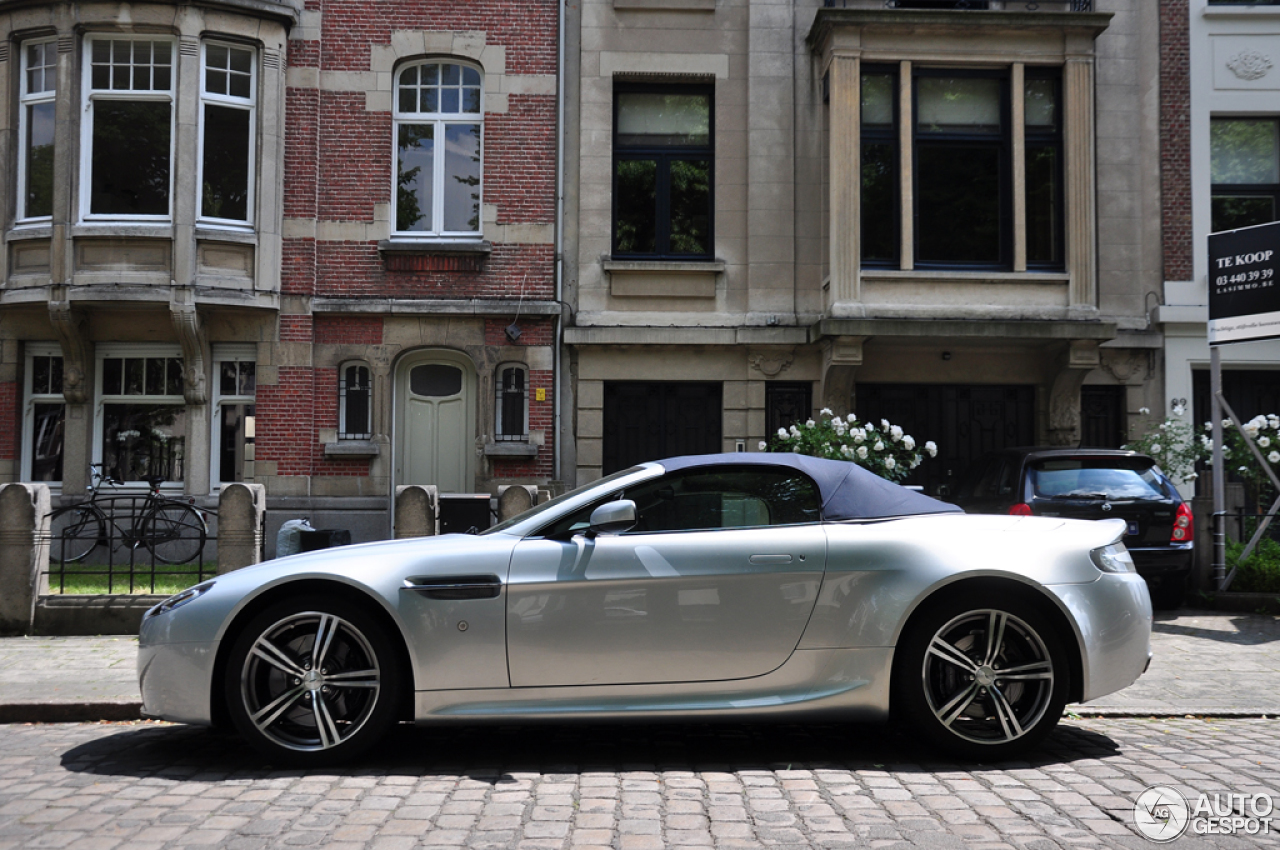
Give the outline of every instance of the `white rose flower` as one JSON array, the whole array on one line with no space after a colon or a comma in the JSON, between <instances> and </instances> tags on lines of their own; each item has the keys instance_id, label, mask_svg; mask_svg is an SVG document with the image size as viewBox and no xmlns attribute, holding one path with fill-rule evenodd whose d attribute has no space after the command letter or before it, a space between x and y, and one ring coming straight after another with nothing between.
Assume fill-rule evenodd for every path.
<instances>
[{"instance_id":1,"label":"white rose flower","mask_svg":"<svg viewBox=\"0 0 1280 850\"><path fill-rule=\"evenodd\" d=\"M798 444L791 450L795 453L799 453L801 452L801 448Z\"/></svg>"},{"instance_id":2,"label":"white rose flower","mask_svg":"<svg viewBox=\"0 0 1280 850\"><path fill-rule=\"evenodd\" d=\"M1156 453L1160 452L1162 448L1161 444L1157 443L1153 443L1151 447L1151 452Z\"/></svg>"},{"instance_id":3,"label":"white rose flower","mask_svg":"<svg viewBox=\"0 0 1280 850\"><path fill-rule=\"evenodd\" d=\"M878 452L883 451L885 447L883 441L877 440L873 447L874 450Z\"/></svg>"},{"instance_id":4,"label":"white rose flower","mask_svg":"<svg viewBox=\"0 0 1280 850\"><path fill-rule=\"evenodd\" d=\"M855 443L861 444L865 441L866 437L865 431L858 429L850 433Z\"/></svg>"},{"instance_id":5,"label":"white rose flower","mask_svg":"<svg viewBox=\"0 0 1280 850\"><path fill-rule=\"evenodd\" d=\"M936 444L932 441L927 441L925 445L925 450L929 453L930 457L936 457L938 450Z\"/></svg>"},{"instance_id":6,"label":"white rose flower","mask_svg":"<svg viewBox=\"0 0 1280 850\"><path fill-rule=\"evenodd\" d=\"M864 460L868 457L868 451L866 445L862 445L857 448L856 453L857 458Z\"/></svg>"},{"instance_id":7,"label":"white rose flower","mask_svg":"<svg viewBox=\"0 0 1280 850\"><path fill-rule=\"evenodd\" d=\"M1223 429L1232 427L1233 422L1229 419L1225 419L1221 421Z\"/></svg>"},{"instance_id":8,"label":"white rose flower","mask_svg":"<svg viewBox=\"0 0 1280 850\"><path fill-rule=\"evenodd\" d=\"M800 436L800 431L796 425L792 424L789 429L790 436L796 437Z\"/></svg>"},{"instance_id":9,"label":"white rose flower","mask_svg":"<svg viewBox=\"0 0 1280 850\"><path fill-rule=\"evenodd\" d=\"M1274 464L1280 462L1280 451L1274 451L1270 452L1267 458L1270 463Z\"/></svg>"},{"instance_id":10,"label":"white rose flower","mask_svg":"<svg viewBox=\"0 0 1280 850\"><path fill-rule=\"evenodd\" d=\"M834 415L832 410L825 407L820 410L820 415L830 417Z\"/></svg>"},{"instance_id":11,"label":"white rose flower","mask_svg":"<svg viewBox=\"0 0 1280 850\"><path fill-rule=\"evenodd\" d=\"M816 423L813 419L808 419L805 424L809 428L814 428Z\"/></svg>"},{"instance_id":12,"label":"white rose flower","mask_svg":"<svg viewBox=\"0 0 1280 850\"><path fill-rule=\"evenodd\" d=\"M885 419L881 419L881 425L883 430L887 431L891 428L890 423Z\"/></svg>"},{"instance_id":13,"label":"white rose flower","mask_svg":"<svg viewBox=\"0 0 1280 850\"><path fill-rule=\"evenodd\" d=\"M1212 431L1212 422L1205 422L1203 426L1205 431Z\"/></svg>"},{"instance_id":14,"label":"white rose flower","mask_svg":"<svg viewBox=\"0 0 1280 850\"><path fill-rule=\"evenodd\" d=\"M890 428L890 434L893 441L897 442L903 437L904 433L903 429L899 426L895 425Z\"/></svg>"},{"instance_id":15,"label":"white rose flower","mask_svg":"<svg viewBox=\"0 0 1280 850\"><path fill-rule=\"evenodd\" d=\"M891 455L885 459L884 463L887 470L892 470L896 467L896 463L895 459Z\"/></svg>"},{"instance_id":16,"label":"white rose flower","mask_svg":"<svg viewBox=\"0 0 1280 850\"><path fill-rule=\"evenodd\" d=\"M1150 412L1149 408L1145 407L1140 407L1138 412L1142 415L1148 415Z\"/></svg>"},{"instance_id":17,"label":"white rose flower","mask_svg":"<svg viewBox=\"0 0 1280 850\"><path fill-rule=\"evenodd\" d=\"M1273 414L1268 416L1268 424L1271 429L1275 430L1280 429L1280 416Z\"/></svg>"},{"instance_id":18,"label":"white rose flower","mask_svg":"<svg viewBox=\"0 0 1280 850\"><path fill-rule=\"evenodd\" d=\"M848 423L852 424L858 420L855 413L849 413L846 418Z\"/></svg>"},{"instance_id":19,"label":"white rose flower","mask_svg":"<svg viewBox=\"0 0 1280 850\"><path fill-rule=\"evenodd\" d=\"M1264 435L1259 437L1257 441L1258 445L1262 448L1266 448L1270 446L1271 442L1270 438Z\"/></svg>"},{"instance_id":20,"label":"white rose flower","mask_svg":"<svg viewBox=\"0 0 1280 850\"><path fill-rule=\"evenodd\" d=\"M902 439L903 446L909 451L915 450L916 445L912 435L905 435Z\"/></svg>"},{"instance_id":21,"label":"white rose flower","mask_svg":"<svg viewBox=\"0 0 1280 850\"><path fill-rule=\"evenodd\" d=\"M854 454L854 449L850 446L846 445L842 445L841 450L841 454L847 458L851 458Z\"/></svg>"},{"instance_id":22,"label":"white rose flower","mask_svg":"<svg viewBox=\"0 0 1280 850\"><path fill-rule=\"evenodd\" d=\"M777 434L780 439L787 439L789 435L787 429L783 428L779 428Z\"/></svg>"},{"instance_id":23,"label":"white rose flower","mask_svg":"<svg viewBox=\"0 0 1280 850\"><path fill-rule=\"evenodd\" d=\"M760 451L764 451L767 447L766 442L762 440L763 441L759 441L758 448Z\"/></svg>"}]
</instances>

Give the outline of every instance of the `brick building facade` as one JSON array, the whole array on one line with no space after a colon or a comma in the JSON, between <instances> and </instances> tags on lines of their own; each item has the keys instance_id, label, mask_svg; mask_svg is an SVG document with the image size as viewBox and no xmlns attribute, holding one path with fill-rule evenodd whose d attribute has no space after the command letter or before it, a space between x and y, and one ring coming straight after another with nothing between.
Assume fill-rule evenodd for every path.
<instances>
[{"instance_id":1,"label":"brick building facade","mask_svg":"<svg viewBox=\"0 0 1280 850\"><path fill-rule=\"evenodd\" d=\"M147 476L164 476L168 490L210 500L223 482L252 480L267 487L269 539L282 520L306 515L318 526L351 528L357 540L389 536L391 496L403 484L435 484L442 492L493 493L504 483L546 483L556 477L557 267L558 6L548 0L520 4L418 0L381 7L344 0L300 1L187 5L53 2L0 7L0 155L4 155L6 246L0 320L0 480L43 480L67 496L81 492L93 462L138 487Z\"/></svg>"}]
</instances>

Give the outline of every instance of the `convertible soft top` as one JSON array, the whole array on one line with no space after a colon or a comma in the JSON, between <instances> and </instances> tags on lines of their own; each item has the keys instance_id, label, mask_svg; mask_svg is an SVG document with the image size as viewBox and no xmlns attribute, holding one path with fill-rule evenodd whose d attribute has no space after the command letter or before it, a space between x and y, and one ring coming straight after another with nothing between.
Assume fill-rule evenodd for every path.
<instances>
[{"instance_id":1,"label":"convertible soft top","mask_svg":"<svg viewBox=\"0 0 1280 850\"><path fill-rule=\"evenodd\" d=\"M832 460L785 452L781 453L728 453L682 456L657 462L667 471L723 465L763 465L789 467L800 471L812 478L821 493L824 520L829 521L888 518L938 513L963 512L961 508L932 498L889 481L851 462Z\"/></svg>"}]
</instances>

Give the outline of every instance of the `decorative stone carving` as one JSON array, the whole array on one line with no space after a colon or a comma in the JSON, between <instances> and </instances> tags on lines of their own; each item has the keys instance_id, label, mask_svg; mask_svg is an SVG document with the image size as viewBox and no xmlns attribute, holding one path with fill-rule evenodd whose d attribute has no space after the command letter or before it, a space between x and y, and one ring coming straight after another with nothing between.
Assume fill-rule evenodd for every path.
<instances>
[{"instance_id":1,"label":"decorative stone carving","mask_svg":"<svg viewBox=\"0 0 1280 850\"><path fill-rule=\"evenodd\" d=\"M1226 63L1228 69L1240 79L1247 81L1255 81L1264 77L1273 66L1272 60L1265 54L1255 49L1249 48L1239 52Z\"/></svg>"},{"instance_id":2,"label":"decorative stone carving","mask_svg":"<svg viewBox=\"0 0 1280 850\"><path fill-rule=\"evenodd\" d=\"M92 361L86 317L80 310L73 310L64 285L56 285L51 288L48 310L53 329L58 338L63 357L63 397L68 404L83 404L89 400L89 367Z\"/></svg>"},{"instance_id":3,"label":"decorative stone carving","mask_svg":"<svg viewBox=\"0 0 1280 850\"><path fill-rule=\"evenodd\" d=\"M1049 443L1054 446L1069 447L1078 445L1080 440L1080 389L1088 370L1067 368L1061 371L1054 382L1050 398L1049 423Z\"/></svg>"},{"instance_id":4,"label":"decorative stone carving","mask_svg":"<svg viewBox=\"0 0 1280 850\"><path fill-rule=\"evenodd\" d=\"M748 358L752 368L771 378L776 376L790 367L794 360L794 349L750 350Z\"/></svg>"},{"instance_id":5,"label":"decorative stone carving","mask_svg":"<svg viewBox=\"0 0 1280 850\"><path fill-rule=\"evenodd\" d=\"M181 345L184 361L184 398L188 404L205 404L207 400L205 373L206 357L206 346L192 288L173 285L170 303L170 316L172 325Z\"/></svg>"},{"instance_id":6,"label":"decorative stone carving","mask_svg":"<svg viewBox=\"0 0 1280 850\"><path fill-rule=\"evenodd\" d=\"M1152 372L1151 357L1150 353L1137 350L1107 350L1101 362L1101 368L1109 374L1120 384L1128 384L1136 378L1141 373L1145 372L1145 377L1150 379ZM1143 379L1138 377L1139 382Z\"/></svg>"},{"instance_id":7,"label":"decorative stone carving","mask_svg":"<svg viewBox=\"0 0 1280 850\"><path fill-rule=\"evenodd\" d=\"M825 339L822 344L823 357L822 406L830 409L837 415L843 416L850 412L856 371L863 362L863 347L866 337L841 336Z\"/></svg>"}]
</instances>

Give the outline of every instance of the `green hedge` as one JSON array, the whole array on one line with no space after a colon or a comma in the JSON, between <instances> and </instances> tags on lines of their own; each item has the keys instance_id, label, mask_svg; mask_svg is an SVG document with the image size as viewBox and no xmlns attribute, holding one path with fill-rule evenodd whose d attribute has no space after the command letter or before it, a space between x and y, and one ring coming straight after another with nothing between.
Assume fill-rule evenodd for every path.
<instances>
[{"instance_id":1,"label":"green hedge","mask_svg":"<svg viewBox=\"0 0 1280 850\"><path fill-rule=\"evenodd\" d=\"M1230 589L1234 591L1280 593L1280 542L1267 537L1261 540L1247 561L1240 566ZM1239 564L1239 558L1244 548L1244 543L1228 541L1226 558L1229 570Z\"/></svg>"}]
</instances>

